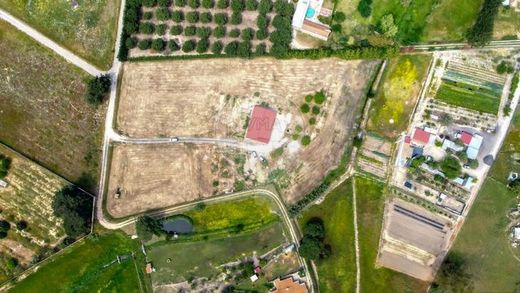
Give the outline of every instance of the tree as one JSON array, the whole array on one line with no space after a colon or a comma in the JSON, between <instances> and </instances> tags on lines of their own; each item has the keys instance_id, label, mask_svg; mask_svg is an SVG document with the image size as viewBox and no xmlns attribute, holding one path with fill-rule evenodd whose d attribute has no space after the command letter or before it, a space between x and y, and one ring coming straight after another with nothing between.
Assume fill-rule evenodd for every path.
<instances>
[{"instance_id":1,"label":"tree","mask_svg":"<svg viewBox=\"0 0 520 293\"><path fill-rule=\"evenodd\" d=\"M312 114L317 115L320 113L320 107L315 105L315 106L312 107Z\"/></svg>"},{"instance_id":2,"label":"tree","mask_svg":"<svg viewBox=\"0 0 520 293\"><path fill-rule=\"evenodd\" d=\"M209 42L207 38L202 38L202 39L198 41L196 48L197 53L201 54L206 52L207 51L209 46Z\"/></svg>"},{"instance_id":3,"label":"tree","mask_svg":"<svg viewBox=\"0 0 520 293\"><path fill-rule=\"evenodd\" d=\"M166 7L170 5L170 0L157 0L157 3L159 6Z\"/></svg>"},{"instance_id":4,"label":"tree","mask_svg":"<svg viewBox=\"0 0 520 293\"><path fill-rule=\"evenodd\" d=\"M259 40L264 40L268 38L269 34L267 30L268 29L261 29L256 32L256 38Z\"/></svg>"},{"instance_id":5,"label":"tree","mask_svg":"<svg viewBox=\"0 0 520 293\"><path fill-rule=\"evenodd\" d=\"M233 12L231 18L230 23L234 25L237 25L242 23L242 13L240 12Z\"/></svg>"},{"instance_id":6,"label":"tree","mask_svg":"<svg viewBox=\"0 0 520 293\"><path fill-rule=\"evenodd\" d=\"M228 19L228 15L225 13L218 13L214 15L214 20L216 24L221 25L225 25L227 23Z\"/></svg>"},{"instance_id":7,"label":"tree","mask_svg":"<svg viewBox=\"0 0 520 293\"><path fill-rule=\"evenodd\" d=\"M305 237L309 237L318 239L322 239L325 238L325 227L322 219L318 218L312 218L304 225L303 229L303 233Z\"/></svg>"},{"instance_id":8,"label":"tree","mask_svg":"<svg viewBox=\"0 0 520 293\"><path fill-rule=\"evenodd\" d=\"M367 18L371 15L372 9L372 0L361 0L358 4L357 9L359 13L360 13L362 17Z\"/></svg>"},{"instance_id":9,"label":"tree","mask_svg":"<svg viewBox=\"0 0 520 293\"><path fill-rule=\"evenodd\" d=\"M167 29L167 25L165 24L160 24L157 26L156 33L159 35L163 35L165 34Z\"/></svg>"},{"instance_id":10,"label":"tree","mask_svg":"<svg viewBox=\"0 0 520 293\"><path fill-rule=\"evenodd\" d=\"M11 228L10 223L4 220L0 220L0 231L3 232L8 232L10 229Z\"/></svg>"},{"instance_id":11,"label":"tree","mask_svg":"<svg viewBox=\"0 0 520 293\"><path fill-rule=\"evenodd\" d=\"M251 43L248 41L242 41L244 42L240 42L238 46L238 56L245 58L246 58L250 57L251 53Z\"/></svg>"},{"instance_id":12,"label":"tree","mask_svg":"<svg viewBox=\"0 0 520 293\"><path fill-rule=\"evenodd\" d=\"M174 25L170 30L170 34L173 35L178 35L182 34L183 30L183 27L180 25Z\"/></svg>"},{"instance_id":13,"label":"tree","mask_svg":"<svg viewBox=\"0 0 520 293\"><path fill-rule=\"evenodd\" d=\"M244 0L231 0L231 8L233 12L241 12L243 11L245 6L244 5Z\"/></svg>"},{"instance_id":14,"label":"tree","mask_svg":"<svg viewBox=\"0 0 520 293\"><path fill-rule=\"evenodd\" d=\"M190 23L197 23L199 19L199 15L197 11L191 11L186 14L186 20Z\"/></svg>"},{"instance_id":15,"label":"tree","mask_svg":"<svg viewBox=\"0 0 520 293\"><path fill-rule=\"evenodd\" d=\"M139 40L138 47L141 50L146 50L150 48L151 44L151 40L147 39L144 39L140 41Z\"/></svg>"},{"instance_id":16,"label":"tree","mask_svg":"<svg viewBox=\"0 0 520 293\"><path fill-rule=\"evenodd\" d=\"M461 173L461 166L458 159L453 156L449 155L441 162L441 170L448 179L453 179L458 177Z\"/></svg>"},{"instance_id":17,"label":"tree","mask_svg":"<svg viewBox=\"0 0 520 293\"><path fill-rule=\"evenodd\" d=\"M447 256L440 268L438 273L437 278L432 285L432 292L469 292L473 291L473 286L471 282L471 274L467 272L467 270L464 257L460 253L454 252L450 252Z\"/></svg>"},{"instance_id":18,"label":"tree","mask_svg":"<svg viewBox=\"0 0 520 293\"><path fill-rule=\"evenodd\" d=\"M169 40L168 45L169 50L173 52L174 51L178 51L180 48L176 41L174 40Z\"/></svg>"},{"instance_id":19,"label":"tree","mask_svg":"<svg viewBox=\"0 0 520 293\"><path fill-rule=\"evenodd\" d=\"M52 203L53 212L55 216L60 217L63 221L64 229L67 235L74 238L86 233L89 231L89 227L91 223L92 205L92 199L76 187L72 185L67 185L56 193Z\"/></svg>"},{"instance_id":20,"label":"tree","mask_svg":"<svg viewBox=\"0 0 520 293\"><path fill-rule=\"evenodd\" d=\"M167 7L162 7L156 10L156 18L159 20L164 21L169 19L170 17L170 13Z\"/></svg>"},{"instance_id":21,"label":"tree","mask_svg":"<svg viewBox=\"0 0 520 293\"><path fill-rule=\"evenodd\" d=\"M152 7L156 5L156 0L142 0L142 2L143 6L150 7Z\"/></svg>"},{"instance_id":22,"label":"tree","mask_svg":"<svg viewBox=\"0 0 520 293\"><path fill-rule=\"evenodd\" d=\"M26 229L28 225L26 221L25 220L21 220L16 223L16 228L21 231L21 230L25 230Z\"/></svg>"},{"instance_id":23,"label":"tree","mask_svg":"<svg viewBox=\"0 0 520 293\"><path fill-rule=\"evenodd\" d=\"M0 154L0 179L4 178L7 176L11 163L11 159L8 157L2 154Z\"/></svg>"},{"instance_id":24,"label":"tree","mask_svg":"<svg viewBox=\"0 0 520 293\"><path fill-rule=\"evenodd\" d=\"M256 11L258 6L258 2L255 0L246 0L246 5L245 3L246 10L251 11Z\"/></svg>"},{"instance_id":25,"label":"tree","mask_svg":"<svg viewBox=\"0 0 520 293\"><path fill-rule=\"evenodd\" d=\"M320 256L321 252L323 248L323 243L319 240L315 238L303 238L301 241L299 249L299 254L304 258L308 260L317 260Z\"/></svg>"},{"instance_id":26,"label":"tree","mask_svg":"<svg viewBox=\"0 0 520 293\"><path fill-rule=\"evenodd\" d=\"M184 29L184 35L187 36L192 36L196 35L197 29L195 26L189 26Z\"/></svg>"},{"instance_id":27,"label":"tree","mask_svg":"<svg viewBox=\"0 0 520 293\"><path fill-rule=\"evenodd\" d=\"M232 41L225 46L224 51L227 54L225 55L235 56L237 55L239 43L236 41Z\"/></svg>"},{"instance_id":28,"label":"tree","mask_svg":"<svg viewBox=\"0 0 520 293\"><path fill-rule=\"evenodd\" d=\"M498 66L497 65L496 72L501 75L506 73L510 74L514 72L514 68L512 64L503 60L502 60Z\"/></svg>"},{"instance_id":29,"label":"tree","mask_svg":"<svg viewBox=\"0 0 520 293\"><path fill-rule=\"evenodd\" d=\"M182 51L186 53L193 51L195 48L196 44L195 40L188 40L184 42L182 46Z\"/></svg>"},{"instance_id":30,"label":"tree","mask_svg":"<svg viewBox=\"0 0 520 293\"><path fill-rule=\"evenodd\" d=\"M267 52L267 48L265 43L258 43L260 44L256 45L255 50L255 54L258 55L265 55Z\"/></svg>"},{"instance_id":31,"label":"tree","mask_svg":"<svg viewBox=\"0 0 520 293\"><path fill-rule=\"evenodd\" d=\"M301 105L300 108L301 112L304 113L309 113L310 109L310 106L306 103L305 103Z\"/></svg>"},{"instance_id":32,"label":"tree","mask_svg":"<svg viewBox=\"0 0 520 293\"><path fill-rule=\"evenodd\" d=\"M303 146L306 146L310 144L311 140L310 136L308 135L306 135L302 137L301 142Z\"/></svg>"},{"instance_id":33,"label":"tree","mask_svg":"<svg viewBox=\"0 0 520 293\"><path fill-rule=\"evenodd\" d=\"M269 24L269 18L265 15L260 14L257 18L256 24L257 22L257 27L260 29L267 29L267 28Z\"/></svg>"},{"instance_id":34,"label":"tree","mask_svg":"<svg viewBox=\"0 0 520 293\"><path fill-rule=\"evenodd\" d=\"M228 0L218 0L217 3L217 8L222 9L228 8L229 4Z\"/></svg>"},{"instance_id":35,"label":"tree","mask_svg":"<svg viewBox=\"0 0 520 293\"><path fill-rule=\"evenodd\" d=\"M175 6L180 7L184 7L186 4L186 0L175 0Z\"/></svg>"},{"instance_id":36,"label":"tree","mask_svg":"<svg viewBox=\"0 0 520 293\"><path fill-rule=\"evenodd\" d=\"M379 27L384 36L388 38L392 38L396 35L398 31L398 27L395 25L393 15L389 14L382 17L380 23Z\"/></svg>"},{"instance_id":37,"label":"tree","mask_svg":"<svg viewBox=\"0 0 520 293\"><path fill-rule=\"evenodd\" d=\"M199 7L200 5L200 1L198 0L188 0L188 4L191 8L195 9Z\"/></svg>"},{"instance_id":38,"label":"tree","mask_svg":"<svg viewBox=\"0 0 520 293\"><path fill-rule=\"evenodd\" d=\"M215 28L213 32L213 36L217 38L221 38L225 37L226 33L226 27L222 26L219 26Z\"/></svg>"},{"instance_id":39,"label":"tree","mask_svg":"<svg viewBox=\"0 0 520 293\"><path fill-rule=\"evenodd\" d=\"M510 182L508 186L510 186L509 187L515 195L520 195L520 179L516 179L516 180Z\"/></svg>"},{"instance_id":40,"label":"tree","mask_svg":"<svg viewBox=\"0 0 520 293\"><path fill-rule=\"evenodd\" d=\"M258 9L260 14L263 15L264 15L270 12L272 8L272 4L271 0L260 0L259 6Z\"/></svg>"},{"instance_id":41,"label":"tree","mask_svg":"<svg viewBox=\"0 0 520 293\"><path fill-rule=\"evenodd\" d=\"M241 32L240 29L236 28L232 30L229 33L229 37L235 38L239 37Z\"/></svg>"},{"instance_id":42,"label":"tree","mask_svg":"<svg viewBox=\"0 0 520 293\"><path fill-rule=\"evenodd\" d=\"M468 32L467 37L468 42L474 45L479 46L483 46L490 42L492 38L493 34L494 24L495 18L502 3L502 0L485 0L483 4L475 22Z\"/></svg>"},{"instance_id":43,"label":"tree","mask_svg":"<svg viewBox=\"0 0 520 293\"><path fill-rule=\"evenodd\" d=\"M251 28L244 28L241 33L241 37L243 41L249 41L253 39L255 35L255 30Z\"/></svg>"},{"instance_id":44,"label":"tree","mask_svg":"<svg viewBox=\"0 0 520 293\"><path fill-rule=\"evenodd\" d=\"M332 17L333 21L337 23L341 23L345 21L346 19L346 14L340 11L336 11L333 15Z\"/></svg>"},{"instance_id":45,"label":"tree","mask_svg":"<svg viewBox=\"0 0 520 293\"><path fill-rule=\"evenodd\" d=\"M213 54L220 54L222 52L223 48L223 43L221 41L217 41L213 43L211 47L211 50Z\"/></svg>"},{"instance_id":46,"label":"tree","mask_svg":"<svg viewBox=\"0 0 520 293\"><path fill-rule=\"evenodd\" d=\"M154 32L155 28L154 24L153 24L149 22L142 22L144 23L140 23L139 28L139 32L143 34L152 34Z\"/></svg>"},{"instance_id":47,"label":"tree","mask_svg":"<svg viewBox=\"0 0 520 293\"><path fill-rule=\"evenodd\" d=\"M87 100L90 104L97 105L101 103L110 90L111 82L111 78L109 74L104 74L90 79L87 84Z\"/></svg>"},{"instance_id":48,"label":"tree","mask_svg":"<svg viewBox=\"0 0 520 293\"><path fill-rule=\"evenodd\" d=\"M200 17L200 21L203 23L210 23L212 20L212 16L211 12L204 12L202 13L201 13Z\"/></svg>"},{"instance_id":49,"label":"tree","mask_svg":"<svg viewBox=\"0 0 520 293\"><path fill-rule=\"evenodd\" d=\"M125 45L127 49L132 49L136 47L137 45L137 39L130 37L125 40Z\"/></svg>"},{"instance_id":50,"label":"tree","mask_svg":"<svg viewBox=\"0 0 520 293\"><path fill-rule=\"evenodd\" d=\"M196 29L197 31L197 36L202 39L207 38L210 36L211 36L212 31L210 27L200 27Z\"/></svg>"},{"instance_id":51,"label":"tree","mask_svg":"<svg viewBox=\"0 0 520 293\"><path fill-rule=\"evenodd\" d=\"M173 21L178 23L183 21L184 19L184 13L182 11L178 10L172 12L171 18Z\"/></svg>"},{"instance_id":52,"label":"tree","mask_svg":"<svg viewBox=\"0 0 520 293\"><path fill-rule=\"evenodd\" d=\"M136 230L138 237L145 241L149 241L152 237L154 235L158 236L163 235L164 231L160 222L160 221L148 216L142 216L140 217L139 217L136 223Z\"/></svg>"},{"instance_id":53,"label":"tree","mask_svg":"<svg viewBox=\"0 0 520 293\"><path fill-rule=\"evenodd\" d=\"M165 43L163 39L159 38L158 39L154 39L151 46L154 51L159 52L163 51L165 47Z\"/></svg>"},{"instance_id":54,"label":"tree","mask_svg":"<svg viewBox=\"0 0 520 293\"><path fill-rule=\"evenodd\" d=\"M213 0L203 0L202 3L202 7L209 9L214 7L215 4Z\"/></svg>"}]
</instances>

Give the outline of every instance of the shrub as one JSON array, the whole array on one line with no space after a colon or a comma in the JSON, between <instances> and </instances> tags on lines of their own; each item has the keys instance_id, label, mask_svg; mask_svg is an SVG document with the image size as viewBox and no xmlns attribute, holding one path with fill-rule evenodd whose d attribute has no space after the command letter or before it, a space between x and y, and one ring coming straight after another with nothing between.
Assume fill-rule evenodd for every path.
<instances>
[{"instance_id":1,"label":"shrub","mask_svg":"<svg viewBox=\"0 0 520 293\"><path fill-rule=\"evenodd\" d=\"M266 44L264 43L260 43L256 46L255 50L255 54L258 55L265 55L267 52Z\"/></svg>"},{"instance_id":2,"label":"shrub","mask_svg":"<svg viewBox=\"0 0 520 293\"><path fill-rule=\"evenodd\" d=\"M217 3L217 8L222 9L228 8L229 4L228 0L218 0Z\"/></svg>"},{"instance_id":3,"label":"shrub","mask_svg":"<svg viewBox=\"0 0 520 293\"><path fill-rule=\"evenodd\" d=\"M239 43L236 41L232 41L225 46L224 51L226 54L227 55L232 56L236 56L237 55Z\"/></svg>"},{"instance_id":4,"label":"shrub","mask_svg":"<svg viewBox=\"0 0 520 293\"><path fill-rule=\"evenodd\" d=\"M204 12L202 13L201 13L200 17L200 21L203 23L210 23L212 20L212 16L211 12Z\"/></svg>"},{"instance_id":5,"label":"shrub","mask_svg":"<svg viewBox=\"0 0 520 293\"><path fill-rule=\"evenodd\" d=\"M154 51L159 52L163 51L165 47L165 43L163 39L159 38L158 39L154 39L152 42L151 47Z\"/></svg>"},{"instance_id":6,"label":"shrub","mask_svg":"<svg viewBox=\"0 0 520 293\"><path fill-rule=\"evenodd\" d=\"M18 221L16 224L16 228L19 230L24 230L26 229L28 225L26 221L24 220L20 220L22 221Z\"/></svg>"},{"instance_id":7,"label":"shrub","mask_svg":"<svg viewBox=\"0 0 520 293\"><path fill-rule=\"evenodd\" d=\"M199 15L197 11L191 11L186 14L186 20L190 23L197 23L199 19Z\"/></svg>"},{"instance_id":8,"label":"shrub","mask_svg":"<svg viewBox=\"0 0 520 293\"><path fill-rule=\"evenodd\" d=\"M164 21L169 19L170 17L170 10L169 12L168 8L162 7L158 9L157 8L156 14L156 18L161 21Z\"/></svg>"},{"instance_id":9,"label":"shrub","mask_svg":"<svg viewBox=\"0 0 520 293\"><path fill-rule=\"evenodd\" d=\"M278 15L291 18L294 13L294 6L292 3L285 0L276 0L274 4L274 7L275 11Z\"/></svg>"},{"instance_id":10,"label":"shrub","mask_svg":"<svg viewBox=\"0 0 520 293\"><path fill-rule=\"evenodd\" d=\"M183 21L184 19L184 13L182 11L178 10L172 12L171 18L173 21L178 23Z\"/></svg>"},{"instance_id":11,"label":"shrub","mask_svg":"<svg viewBox=\"0 0 520 293\"><path fill-rule=\"evenodd\" d=\"M342 31L342 26L339 24L335 24L331 25L331 31L334 32L338 33Z\"/></svg>"},{"instance_id":12,"label":"shrub","mask_svg":"<svg viewBox=\"0 0 520 293\"><path fill-rule=\"evenodd\" d=\"M231 8L233 12L242 12L244 9L244 0L231 0Z\"/></svg>"},{"instance_id":13,"label":"shrub","mask_svg":"<svg viewBox=\"0 0 520 293\"><path fill-rule=\"evenodd\" d=\"M265 29L261 29L257 31L256 32L256 38L260 40L262 40L267 39L267 38L269 35L268 31Z\"/></svg>"},{"instance_id":14,"label":"shrub","mask_svg":"<svg viewBox=\"0 0 520 293\"><path fill-rule=\"evenodd\" d=\"M125 45L127 49L132 49L136 47L137 45L137 39L130 37L125 40Z\"/></svg>"},{"instance_id":15,"label":"shrub","mask_svg":"<svg viewBox=\"0 0 520 293\"><path fill-rule=\"evenodd\" d=\"M157 0L157 3L159 6L166 7L170 5L170 0Z\"/></svg>"},{"instance_id":16,"label":"shrub","mask_svg":"<svg viewBox=\"0 0 520 293\"><path fill-rule=\"evenodd\" d=\"M211 36L212 30L210 27L200 27L198 28L196 33L199 38L209 38L207 37Z\"/></svg>"},{"instance_id":17,"label":"shrub","mask_svg":"<svg viewBox=\"0 0 520 293\"><path fill-rule=\"evenodd\" d=\"M195 40L188 40L184 42L182 46L182 51L186 53L190 52L194 50L196 46L196 44Z\"/></svg>"},{"instance_id":18,"label":"shrub","mask_svg":"<svg viewBox=\"0 0 520 293\"><path fill-rule=\"evenodd\" d=\"M242 23L242 16L241 12L233 12L230 21L230 23L234 25L237 25Z\"/></svg>"},{"instance_id":19,"label":"shrub","mask_svg":"<svg viewBox=\"0 0 520 293\"><path fill-rule=\"evenodd\" d=\"M209 8L213 8L215 4L213 0L202 0L202 7L209 9Z\"/></svg>"},{"instance_id":20,"label":"shrub","mask_svg":"<svg viewBox=\"0 0 520 293\"><path fill-rule=\"evenodd\" d=\"M313 238L303 238L300 244L298 251L301 256L302 257L308 260L317 260L320 256L320 254L323 248L323 244L320 240Z\"/></svg>"},{"instance_id":21,"label":"shrub","mask_svg":"<svg viewBox=\"0 0 520 293\"><path fill-rule=\"evenodd\" d=\"M223 43L221 41L217 41L213 43L211 47L211 50L213 54L220 54L222 52L223 48Z\"/></svg>"},{"instance_id":22,"label":"shrub","mask_svg":"<svg viewBox=\"0 0 520 293\"><path fill-rule=\"evenodd\" d=\"M199 7L200 5L200 1L198 0L188 0L188 4L191 8L195 9Z\"/></svg>"},{"instance_id":23,"label":"shrub","mask_svg":"<svg viewBox=\"0 0 520 293\"><path fill-rule=\"evenodd\" d=\"M346 20L346 16L343 12L339 11L337 11L333 14L332 18L334 22L341 23L345 21Z\"/></svg>"},{"instance_id":24,"label":"shrub","mask_svg":"<svg viewBox=\"0 0 520 293\"><path fill-rule=\"evenodd\" d=\"M304 237L306 237L318 239L324 239L325 237L325 227L323 222L324 221L319 218L311 218L311 219L307 221L303 228L303 233Z\"/></svg>"},{"instance_id":25,"label":"shrub","mask_svg":"<svg viewBox=\"0 0 520 293\"><path fill-rule=\"evenodd\" d=\"M216 24L221 25L225 25L227 23L228 19L228 15L225 13L218 13L214 15L214 20Z\"/></svg>"},{"instance_id":26,"label":"shrub","mask_svg":"<svg viewBox=\"0 0 520 293\"><path fill-rule=\"evenodd\" d=\"M52 203L53 211L55 216L60 217L63 221L64 230L68 236L75 238L88 232L92 214L92 199L76 187L70 185L65 187L56 193Z\"/></svg>"},{"instance_id":27,"label":"shrub","mask_svg":"<svg viewBox=\"0 0 520 293\"><path fill-rule=\"evenodd\" d=\"M461 173L461 167L459 162L458 159L453 156L449 155L442 161L440 166L442 171L446 177L446 178L451 179L457 178Z\"/></svg>"},{"instance_id":28,"label":"shrub","mask_svg":"<svg viewBox=\"0 0 520 293\"><path fill-rule=\"evenodd\" d=\"M186 4L186 0L175 0L175 6L180 7L184 7Z\"/></svg>"},{"instance_id":29,"label":"shrub","mask_svg":"<svg viewBox=\"0 0 520 293\"><path fill-rule=\"evenodd\" d=\"M139 40L138 47L141 50L145 50L149 49L151 45L151 41L148 39L144 39L140 41Z\"/></svg>"},{"instance_id":30,"label":"shrub","mask_svg":"<svg viewBox=\"0 0 520 293\"><path fill-rule=\"evenodd\" d=\"M197 28L194 26L189 26L184 29L184 35L187 36L195 36L197 31Z\"/></svg>"},{"instance_id":31,"label":"shrub","mask_svg":"<svg viewBox=\"0 0 520 293\"><path fill-rule=\"evenodd\" d=\"M264 15L270 12L272 8L272 4L271 0L260 0L259 6L258 9L260 14L264 14Z\"/></svg>"},{"instance_id":32,"label":"shrub","mask_svg":"<svg viewBox=\"0 0 520 293\"><path fill-rule=\"evenodd\" d=\"M251 43L248 41L242 41L244 42L240 42L238 46L238 56L245 58L247 58L251 56Z\"/></svg>"},{"instance_id":33,"label":"shrub","mask_svg":"<svg viewBox=\"0 0 520 293\"><path fill-rule=\"evenodd\" d=\"M213 32L213 36L217 38L221 38L225 37L226 33L226 27L222 26L219 26L215 28Z\"/></svg>"},{"instance_id":34,"label":"shrub","mask_svg":"<svg viewBox=\"0 0 520 293\"><path fill-rule=\"evenodd\" d=\"M142 0L142 5L146 7L152 7L156 5L156 0Z\"/></svg>"},{"instance_id":35,"label":"shrub","mask_svg":"<svg viewBox=\"0 0 520 293\"><path fill-rule=\"evenodd\" d=\"M148 22L144 22L139 25L139 32L143 34L153 34L155 27L152 23Z\"/></svg>"},{"instance_id":36,"label":"shrub","mask_svg":"<svg viewBox=\"0 0 520 293\"><path fill-rule=\"evenodd\" d=\"M302 104L300 107L300 111L303 113L309 113L310 111L310 106L306 103Z\"/></svg>"},{"instance_id":37,"label":"shrub","mask_svg":"<svg viewBox=\"0 0 520 293\"><path fill-rule=\"evenodd\" d=\"M311 140L310 136L308 135L304 135L302 138L301 142L303 146L306 146L310 144Z\"/></svg>"},{"instance_id":38,"label":"shrub","mask_svg":"<svg viewBox=\"0 0 520 293\"><path fill-rule=\"evenodd\" d=\"M158 25L156 29L156 33L160 35L164 35L165 34L167 29L167 25L165 24L162 24Z\"/></svg>"},{"instance_id":39,"label":"shrub","mask_svg":"<svg viewBox=\"0 0 520 293\"><path fill-rule=\"evenodd\" d=\"M514 72L514 68L510 61L509 62L502 60L498 66L497 65L496 72L501 75L506 73L510 74Z\"/></svg>"},{"instance_id":40,"label":"shrub","mask_svg":"<svg viewBox=\"0 0 520 293\"><path fill-rule=\"evenodd\" d=\"M4 220L0 220L0 230L1 232L5 232L9 231L11 227L9 222L8 222Z\"/></svg>"},{"instance_id":41,"label":"shrub","mask_svg":"<svg viewBox=\"0 0 520 293\"><path fill-rule=\"evenodd\" d=\"M256 11L258 6L258 2L255 0L246 0L245 6L246 8L246 10L251 11Z\"/></svg>"},{"instance_id":42,"label":"shrub","mask_svg":"<svg viewBox=\"0 0 520 293\"><path fill-rule=\"evenodd\" d=\"M316 118L315 117L311 117L309 120L309 124L311 125L315 125L316 123Z\"/></svg>"},{"instance_id":43,"label":"shrub","mask_svg":"<svg viewBox=\"0 0 520 293\"><path fill-rule=\"evenodd\" d=\"M396 35L398 31L398 26L394 23L394 19L392 14L387 14L381 18L379 25L379 28L381 32L384 36L388 38L392 38Z\"/></svg>"},{"instance_id":44,"label":"shrub","mask_svg":"<svg viewBox=\"0 0 520 293\"><path fill-rule=\"evenodd\" d=\"M178 35L182 34L183 30L183 27L180 25L174 25L170 30L170 34L173 35Z\"/></svg>"},{"instance_id":45,"label":"shrub","mask_svg":"<svg viewBox=\"0 0 520 293\"><path fill-rule=\"evenodd\" d=\"M255 35L255 30L251 28L246 28L242 30L241 35L242 40L247 41L249 41L253 39Z\"/></svg>"},{"instance_id":46,"label":"shrub","mask_svg":"<svg viewBox=\"0 0 520 293\"><path fill-rule=\"evenodd\" d=\"M325 94L323 90L322 90L318 92L314 95L314 102L317 104L322 104L326 99L326 98Z\"/></svg>"},{"instance_id":47,"label":"shrub","mask_svg":"<svg viewBox=\"0 0 520 293\"><path fill-rule=\"evenodd\" d=\"M291 25L291 21L289 18L280 16L281 15L277 15L273 18L273 22L272 23L274 28L279 29L288 27Z\"/></svg>"},{"instance_id":48,"label":"shrub","mask_svg":"<svg viewBox=\"0 0 520 293\"><path fill-rule=\"evenodd\" d=\"M209 46L209 40L207 38L203 38L199 41L198 42L196 48L197 53L201 54L206 52L208 50Z\"/></svg>"},{"instance_id":49,"label":"shrub","mask_svg":"<svg viewBox=\"0 0 520 293\"><path fill-rule=\"evenodd\" d=\"M139 238L143 240L143 241L147 241L151 240L153 235L160 236L166 232L162 229L161 221L155 219L148 216L142 216L137 219L136 226L136 232Z\"/></svg>"},{"instance_id":50,"label":"shrub","mask_svg":"<svg viewBox=\"0 0 520 293\"><path fill-rule=\"evenodd\" d=\"M320 109L319 106L313 106L312 109L312 114L317 115L320 113Z\"/></svg>"},{"instance_id":51,"label":"shrub","mask_svg":"<svg viewBox=\"0 0 520 293\"><path fill-rule=\"evenodd\" d=\"M111 79L110 75L106 74L105 75L101 75L90 79L87 84L87 91L86 95L87 101L91 104L96 105L100 104L109 92L111 84Z\"/></svg>"},{"instance_id":52,"label":"shrub","mask_svg":"<svg viewBox=\"0 0 520 293\"><path fill-rule=\"evenodd\" d=\"M267 28L269 24L269 18L265 15L260 14L257 18L256 24L259 29L267 29Z\"/></svg>"},{"instance_id":53,"label":"shrub","mask_svg":"<svg viewBox=\"0 0 520 293\"><path fill-rule=\"evenodd\" d=\"M474 45L482 46L490 42L492 38L493 34L494 24L495 18L501 5L502 1L500 0L485 0L482 6L476 21L475 22L468 32L467 36L468 42Z\"/></svg>"},{"instance_id":54,"label":"shrub","mask_svg":"<svg viewBox=\"0 0 520 293\"><path fill-rule=\"evenodd\" d=\"M372 9L372 0L361 0L358 4L357 9L359 13L360 13L362 17L367 18L371 15Z\"/></svg>"},{"instance_id":55,"label":"shrub","mask_svg":"<svg viewBox=\"0 0 520 293\"><path fill-rule=\"evenodd\" d=\"M145 20L151 20L153 17L153 13L151 12L144 12L143 15L142 19L143 18Z\"/></svg>"},{"instance_id":56,"label":"shrub","mask_svg":"<svg viewBox=\"0 0 520 293\"><path fill-rule=\"evenodd\" d=\"M178 51L180 48L176 41L174 40L169 40L168 45L169 50L174 51Z\"/></svg>"},{"instance_id":57,"label":"shrub","mask_svg":"<svg viewBox=\"0 0 520 293\"><path fill-rule=\"evenodd\" d=\"M229 33L229 37L236 38L240 36L240 29L236 28L232 30Z\"/></svg>"}]
</instances>

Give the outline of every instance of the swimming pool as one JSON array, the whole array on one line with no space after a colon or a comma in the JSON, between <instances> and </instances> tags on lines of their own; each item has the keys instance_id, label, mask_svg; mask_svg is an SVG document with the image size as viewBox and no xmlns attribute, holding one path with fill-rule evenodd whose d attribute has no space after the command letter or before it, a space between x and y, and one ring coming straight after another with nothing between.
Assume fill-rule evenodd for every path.
<instances>
[{"instance_id":1,"label":"swimming pool","mask_svg":"<svg viewBox=\"0 0 520 293\"><path fill-rule=\"evenodd\" d=\"M306 12L306 18L310 18L314 16L315 14L315 9L314 9L311 7L309 7Z\"/></svg>"}]
</instances>

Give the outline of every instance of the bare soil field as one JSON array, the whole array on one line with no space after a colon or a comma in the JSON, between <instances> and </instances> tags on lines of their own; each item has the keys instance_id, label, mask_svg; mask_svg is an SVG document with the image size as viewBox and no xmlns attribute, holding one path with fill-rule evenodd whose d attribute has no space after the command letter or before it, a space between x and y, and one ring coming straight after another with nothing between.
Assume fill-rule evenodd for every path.
<instances>
[{"instance_id":1,"label":"bare soil field","mask_svg":"<svg viewBox=\"0 0 520 293\"><path fill-rule=\"evenodd\" d=\"M114 145L107 196L107 210L114 217L123 217L147 211L192 201L238 188L234 183L244 179L243 171L244 155L235 150L220 148L208 145ZM245 188L246 182L242 181ZM120 195L117 199L118 190Z\"/></svg>"},{"instance_id":2,"label":"bare soil field","mask_svg":"<svg viewBox=\"0 0 520 293\"><path fill-rule=\"evenodd\" d=\"M0 67L2 72L0 76L0 141L10 146L56 173L91 190L96 186L101 137L101 128L104 112L103 107L95 108L88 105L84 98L86 74L82 72L33 40L4 22L0 22L1 39L0 46Z\"/></svg>"},{"instance_id":3,"label":"bare soil field","mask_svg":"<svg viewBox=\"0 0 520 293\"><path fill-rule=\"evenodd\" d=\"M269 57L251 60L227 59L133 63L125 64L116 126L122 133L135 137L181 136L230 137L243 139L252 107L260 103L278 111L278 118L284 120L283 129L274 129L283 135L276 146L285 155L269 161L270 170L278 169L287 172L289 183L283 193L288 201L293 201L319 184L325 174L338 164L353 127L358 109L363 98L366 84L375 66L376 62L344 61L338 59L314 60L276 60ZM317 106L320 114L302 113L299 108L305 101L305 96L322 90L327 94L326 102ZM305 134L312 140L305 148L299 141ZM260 178L268 177L261 174Z\"/></svg>"},{"instance_id":4,"label":"bare soil field","mask_svg":"<svg viewBox=\"0 0 520 293\"><path fill-rule=\"evenodd\" d=\"M17 259L21 266L29 265L33 256L38 253L46 246L52 247L59 243L64 236L64 230L62 226L62 220L54 216L51 205L55 193L67 184L66 181L44 168L19 155L0 143L0 154L6 156L11 159L10 168L7 175L3 180L8 183L7 187L0 187L0 218L9 222L11 226L6 238L0 240L0 255L8 255ZM14 272L7 270L0 265L0 280ZM20 232L15 226L18 221L23 221L27 222L27 228Z\"/></svg>"}]
</instances>

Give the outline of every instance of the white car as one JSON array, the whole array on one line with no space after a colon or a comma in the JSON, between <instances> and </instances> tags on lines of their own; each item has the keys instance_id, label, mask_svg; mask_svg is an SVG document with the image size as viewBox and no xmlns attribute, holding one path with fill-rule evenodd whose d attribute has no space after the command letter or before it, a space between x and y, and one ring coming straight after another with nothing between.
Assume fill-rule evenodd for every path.
<instances>
[{"instance_id":1,"label":"white car","mask_svg":"<svg viewBox=\"0 0 520 293\"><path fill-rule=\"evenodd\" d=\"M179 141L178 137L172 137L171 139L170 137L170 142L178 142Z\"/></svg>"}]
</instances>

